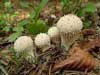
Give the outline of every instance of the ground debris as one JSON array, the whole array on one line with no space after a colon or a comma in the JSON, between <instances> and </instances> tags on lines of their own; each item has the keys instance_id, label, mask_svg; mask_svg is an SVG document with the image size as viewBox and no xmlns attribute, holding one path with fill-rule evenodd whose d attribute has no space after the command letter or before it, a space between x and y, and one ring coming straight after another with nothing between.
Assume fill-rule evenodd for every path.
<instances>
[{"instance_id":1,"label":"ground debris","mask_svg":"<svg viewBox=\"0 0 100 75\"><path fill-rule=\"evenodd\" d=\"M71 69L76 70L87 71L91 71L92 70L100 64L100 62L96 59L90 55L88 51L85 51L77 47L73 47L75 48L72 48L71 56L69 58L55 64L53 70L54 71L58 69L59 69L63 68L73 70Z\"/></svg>"}]
</instances>

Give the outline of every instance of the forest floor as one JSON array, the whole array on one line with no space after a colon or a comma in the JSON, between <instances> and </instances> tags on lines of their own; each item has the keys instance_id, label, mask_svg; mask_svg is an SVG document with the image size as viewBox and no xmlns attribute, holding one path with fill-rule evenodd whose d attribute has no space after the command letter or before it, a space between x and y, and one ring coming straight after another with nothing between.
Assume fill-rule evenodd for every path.
<instances>
[{"instance_id":1,"label":"forest floor","mask_svg":"<svg viewBox=\"0 0 100 75\"><path fill-rule=\"evenodd\" d=\"M2 33L2 35L0 35L0 75L100 75L100 65L94 69L90 69L88 68L90 67L94 67L95 65L94 61L99 60L96 62L100 62L100 6L95 14L96 15L91 15L87 13L86 17L92 24L92 26L91 27L87 29L83 29L82 32L82 36L76 41L73 44L70 48L69 51L71 52L67 52L61 47L56 47L53 43L52 46L48 48L48 50L42 53L41 50L38 49L36 50L37 54L37 59L38 59L36 64L32 64L28 62L28 61L24 59L20 60L20 65L16 64L17 61L13 53L12 54L10 49L13 48L13 43L8 42L7 37L12 34L12 32L8 33ZM57 2L53 0L51 1L49 1L49 2L41 12L39 16L39 18L45 21L49 26L50 27L56 25L56 24L60 17L64 16L63 15L62 9L60 5L59 1ZM20 12L20 16L26 15L25 13L29 13L26 11L31 11L27 9L19 9L23 12ZM34 38L34 36L30 33L26 31L21 35L27 35L32 36L33 40ZM58 66L61 65L61 67L54 71L53 72L54 66L54 65ZM34 1L36 5L38 5L38 1ZM74 64L73 62L69 63L69 62L73 60L75 60ZM81 57L83 57L83 61L81 61ZM81 69L87 68L85 71ZM75 52L72 51L75 50L77 49L77 51ZM80 63L84 65L82 67L80 64ZM84 52L80 52L81 49ZM77 59L80 59L78 62ZM73 57L70 59L68 58ZM90 58L87 57L89 56ZM89 69L89 71L87 70Z\"/></svg>"}]
</instances>

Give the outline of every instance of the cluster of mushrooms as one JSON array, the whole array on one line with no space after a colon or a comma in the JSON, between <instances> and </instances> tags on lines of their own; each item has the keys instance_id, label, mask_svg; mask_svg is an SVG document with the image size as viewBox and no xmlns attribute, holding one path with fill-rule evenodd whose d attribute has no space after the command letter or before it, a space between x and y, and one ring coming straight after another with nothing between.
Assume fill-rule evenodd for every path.
<instances>
[{"instance_id":1,"label":"cluster of mushrooms","mask_svg":"<svg viewBox=\"0 0 100 75\"><path fill-rule=\"evenodd\" d=\"M56 25L57 26L54 26L50 28L49 29L47 33L41 33L37 35L36 36L33 42L32 38L29 36L21 36L16 40L14 44L14 48L17 53L26 52L27 54L27 56L25 57L27 60L31 59L34 63L35 54L34 49L35 51L36 47L41 49L43 53L45 50L45 48L49 47L51 44L51 42L56 43L54 44L58 46L62 46L66 49L64 50L68 50L69 48L75 41L76 40L80 37L81 34L80 33L83 27L83 24L80 18L73 14L69 14L67 15L66 15L60 18Z\"/></svg>"}]
</instances>

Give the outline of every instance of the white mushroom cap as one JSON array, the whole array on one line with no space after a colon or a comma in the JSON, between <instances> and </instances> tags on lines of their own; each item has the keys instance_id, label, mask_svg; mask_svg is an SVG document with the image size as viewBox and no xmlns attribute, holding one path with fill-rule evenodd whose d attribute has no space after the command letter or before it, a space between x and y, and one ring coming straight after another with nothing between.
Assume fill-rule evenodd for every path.
<instances>
[{"instance_id":1,"label":"white mushroom cap","mask_svg":"<svg viewBox=\"0 0 100 75\"><path fill-rule=\"evenodd\" d=\"M59 35L60 35L60 33L57 27L52 27L48 30L48 34L51 38L56 37Z\"/></svg>"},{"instance_id":2,"label":"white mushroom cap","mask_svg":"<svg viewBox=\"0 0 100 75\"><path fill-rule=\"evenodd\" d=\"M33 40L32 41L31 37L27 36L22 36L20 37L16 40L14 44L14 48L16 52L22 52L26 50L33 50L34 49Z\"/></svg>"},{"instance_id":3,"label":"white mushroom cap","mask_svg":"<svg viewBox=\"0 0 100 75\"><path fill-rule=\"evenodd\" d=\"M73 43L80 37L80 32L83 27L83 24L81 20L78 16L71 14L67 14L69 15L66 15L60 18L60 19L57 23L57 28L59 29L61 37L61 45L65 47L65 50L68 50Z\"/></svg>"},{"instance_id":4,"label":"white mushroom cap","mask_svg":"<svg viewBox=\"0 0 100 75\"><path fill-rule=\"evenodd\" d=\"M35 38L35 45L40 48L42 48L46 46L49 46L50 44L50 37L45 33L42 33L38 34Z\"/></svg>"},{"instance_id":5,"label":"white mushroom cap","mask_svg":"<svg viewBox=\"0 0 100 75\"><path fill-rule=\"evenodd\" d=\"M67 32L65 33L76 31L81 30L83 26L83 24L80 18L75 15L71 14L67 14L69 15L66 15L60 18L60 19L57 23L57 27L59 28L60 32Z\"/></svg>"},{"instance_id":6,"label":"white mushroom cap","mask_svg":"<svg viewBox=\"0 0 100 75\"><path fill-rule=\"evenodd\" d=\"M20 37L16 40L14 44L14 48L17 53L21 53L25 52L26 54L25 59L29 61L30 63L34 63L35 61L35 55L33 49L35 49L32 38L28 36L22 36Z\"/></svg>"}]
</instances>

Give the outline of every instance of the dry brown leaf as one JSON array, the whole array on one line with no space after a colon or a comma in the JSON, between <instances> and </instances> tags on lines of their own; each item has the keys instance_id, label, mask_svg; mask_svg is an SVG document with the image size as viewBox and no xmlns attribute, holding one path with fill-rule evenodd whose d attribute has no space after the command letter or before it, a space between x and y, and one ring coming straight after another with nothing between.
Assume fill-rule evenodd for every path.
<instances>
[{"instance_id":1,"label":"dry brown leaf","mask_svg":"<svg viewBox=\"0 0 100 75\"><path fill-rule=\"evenodd\" d=\"M81 42L78 44L78 48L79 47L86 50L91 51L95 48L97 47L100 48L100 39L96 38L97 39L93 39L86 41Z\"/></svg>"},{"instance_id":2,"label":"dry brown leaf","mask_svg":"<svg viewBox=\"0 0 100 75\"><path fill-rule=\"evenodd\" d=\"M95 29L85 29L81 31L83 32L82 33L84 36L93 35L97 32L96 31Z\"/></svg>"},{"instance_id":3,"label":"dry brown leaf","mask_svg":"<svg viewBox=\"0 0 100 75\"><path fill-rule=\"evenodd\" d=\"M87 71L91 71L92 70L99 65L100 62L91 55L90 56L89 52L79 49L81 48L75 47L70 51L72 51L71 56L69 58L64 60L60 62L55 64L53 70L54 71L61 68L71 69L72 71L72 69L76 70Z\"/></svg>"},{"instance_id":4,"label":"dry brown leaf","mask_svg":"<svg viewBox=\"0 0 100 75\"><path fill-rule=\"evenodd\" d=\"M87 0L80 0L81 3L87 3L89 1Z\"/></svg>"},{"instance_id":5,"label":"dry brown leaf","mask_svg":"<svg viewBox=\"0 0 100 75\"><path fill-rule=\"evenodd\" d=\"M21 11L18 16L17 19L17 21L22 21L20 20L26 19L30 17L29 13L25 11Z\"/></svg>"}]
</instances>

